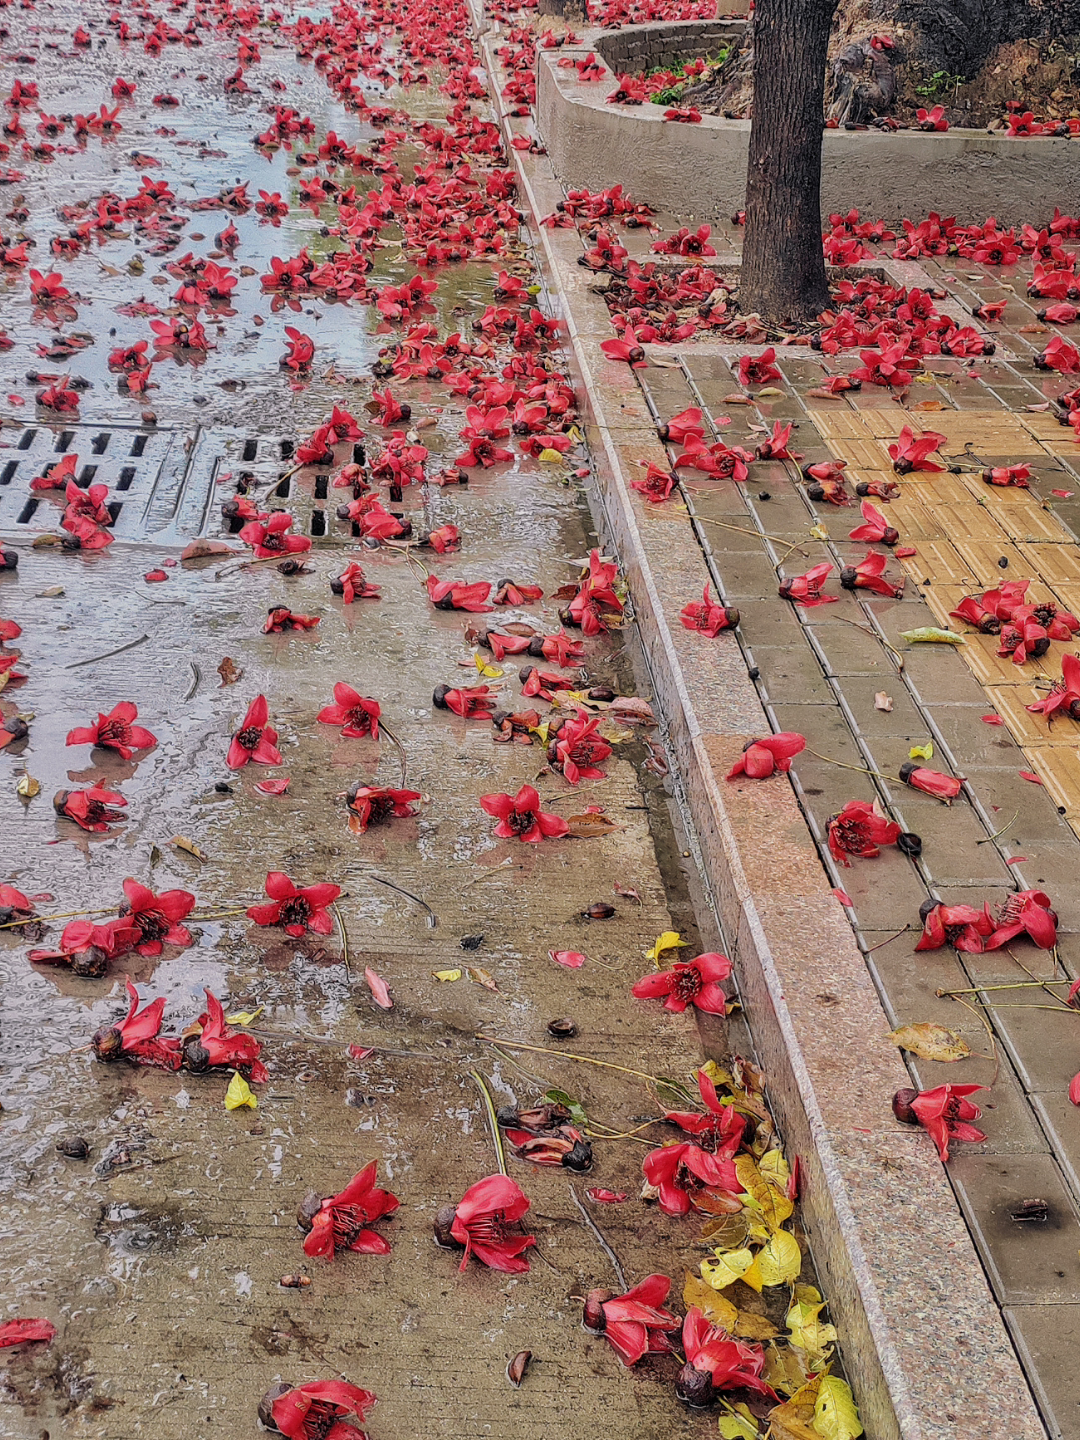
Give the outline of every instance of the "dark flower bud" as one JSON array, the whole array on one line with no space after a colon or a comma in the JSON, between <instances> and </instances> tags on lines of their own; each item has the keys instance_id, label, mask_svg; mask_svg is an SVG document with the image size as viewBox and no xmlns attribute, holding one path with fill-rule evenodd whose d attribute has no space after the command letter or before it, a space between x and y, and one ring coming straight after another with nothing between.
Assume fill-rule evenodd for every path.
<instances>
[{"instance_id":1,"label":"dark flower bud","mask_svg":"<svg viewBox=\"0 0 1080 1440\"><path fill-rule=\"evenodd\" d=\"M589 1292L585 1299L583 1307L583 1327L592 1334L602 1334L606 1327L606 1317L602 1308L604 1303L614 1297L614 1292L608 1289L596 1288Z\"/></svg>"},{"instance_id":2,"label":"dark flower bud","mask_svg":"<svg viewBox=\"0 0 1080 1440\"><path fill-rule=\"evenodd\" d=\"M100 1028L91 1038L91 1047L95 1055L99 1060L106 1061L114 1058L121 1053L123 1040L120 1031L114 1024Z\"/></svg>"},{"instance_id":3,"label":"dark flower bud","mask_svg":"<svg viewBox=\"0 0 1080 1440\"><path fill-rule=\"evenodd\" d=\"M858 588L858 570L854 567L846 566L841 569L839 578L841 587L850 590L854 590Z\"/></svg>"},{"instance_id":4,"label":"dark flower bud","mask_svg":"<svg viewBox=\"0 0 1080 1440\"><path fill-rule=\"evenodd\" d=\"M616 698L616 692L608 686L597 686L589 689L587 693L587 698L592 701L605 703L609 703Z\"/></svg>"},{"instance_id":5,"label":"dark flower bud","mask_svg":"<svg viewBox=\"0 0 1080 1440\"><path fill-rule=\"evenodd\" d=\"M74 551L81 550L82 546L81 541L76 535L66 534L61 539L61 549L69 551Z\"/></svg>"},{"instance_id":6,"label":"dark flower bud","mask_svg":"<svg viewBox=\"0 0 1080 1440\"><path fill-rule=\"evenodd\" d=\"M456 1216L456 1206L449 1204L440 1208L436 1214L433 1224L434 1236L437 1244L444 1248L463 1248L452 1234L451 1229Z\"/></svg>"},{"instance_id":7,"label":"dark flower bud","mask_svg":"<svg viewBox=\"0 0 1080 1440\"><path fill-rule=\"evenodd\" d=\"M0 548L0 569L9 569L13 570L18 567L19 558L17 552L11 549Z\"/></svg>"},{"instance_id":8,"label":"dark flower bud","mask_svg":"<svg viewBox=\"0 0 1080 1440\"><path fill-rule=\"evenodd\" d=\"M336 595L342 595L344 592L344 584L341 579L334 577L330 579L330 588L332 593Z\"/></svg>"},{"instance_id":9,"label":"dark flower bud","mask_svg":"<svg viewBox=\"0 0 1080 1440\"><path fill-rule=\"evenodd\" d=\"M73 955L70 962L70 967L73 973L83 978L101 978L106 972L108 961L108 956L106 951L100 947L92 945ZM99 1058L108 1058L102 1054Z\"/></svg>"},{"instance_id":10,"label":"dark flower bud","mask_svg":"<svg viewBox=\"0 0 1080 1440\"><path fill-rule=\"evenodd\" d=\"M184 1039L182 1047L184 1065L191 1073L198 1074L205 1073L210 1067L210 1054L199 1042L201 1037L197 1035L191 1035Z\"/></svg>"},{"instance_id":11,"label":"dark flower bud","mask_svg":"<svg viewBox=\"0 0 1080 1440\"><path fill-rule=\"evenodd\" d=\"M526 653L532 657L539 659L544 658L543 646L544 640L542 636L537 636L530 641Z\"/></svg>"},{"instance_id":12,"label":"dark flower bud","mask_svg":"<svg viewBox=\"0 0 1080 1440\"><path fill-rule=\"evenodd\" d=\"M920 905L918 914L920 922L924 923L929 915L940 902L931 897L927 897Z\"/></svg>"},{"instance_id":13,"label":"dark flower bud","mask_svg":"<svg viewBox=\"0 0 1080 1440\"><path fill-rule=\"evenodd\" d=\"M914 832L902 832L897 839L897 848L904 854L912 858L916 858L922 854L923 843L920 836Z\"/></svg>"},{"instance_id":14,"label":"dark flower bud","mask_svg":"<svg viewBox=\"0 0 1080 1440\"><path fill-rule=\"evenodd\" d=\"M279 573L288 576L304 573L306 568L303 560L295 557L288 557L280 562L276 567Z\"/></svg>"},{"instance_id":15,"label":"dark flower bud","mask_svg":"<svg viewBox=\"0 0 1080 1440\"><path fill-rule=\"evenodd\" d=\"M336 512L336 517L340 520L350 520L350 510L348 505L342 505L337 507Z\"/></svg>"},{"instance_id":16,"label":"dark flower bud","mask_svg":"<svg viewBox=\"0 0 1080 1440\"><path fill-rule=\"evenodd\" d=\"M261 1425L275 1433L281 1433L274 1423L272 1412L274 1403L294 1387L285 1383L277 1383L269 1388L260 1400L257 1411L257 1417Z\"/></svg>"},{"instance_id":17,"label":"dark flower bud","mask_svg":"<svg viewBox=\"0 0 1080 1440\"><path fill-rule=\"evenodd\" d=\"M577 1140L570 1151L562 1157L562 1166L578 1173L584 1173L591 1169L593 1161L592 1148L587 1140Z\"/></svg>"},{"instance_id":18,"label":"dark flower bud","mask_svg":"<svg viewBox=\"0 0 1080 1440\"><path fill-rule=\"evenodd\" d=\"M314 1218L320 1211L323 1198L315 1190L309 1190L302 1199L296 1213L298 1227L306 1232L312 1230Z\"/></svg>"},{"instance_id":19,"label":"dark flower bud","mask_svg":"<svg viewBox=\"0 0 1080 1440\"><path fill-rule=\"evenodd\" d=\"M438 708L445 709L449 708L446 703L446 696L450 693L451 687L444 685L440 685L434 690L432 698L433 705Z\"/></svg>"},{"instance_id":20,"label":"dark flower bud","mask_svg":"<svg viewBox=\"0 0 1080 1440\"><path fill-rule=\"evenodd\" d=\"M904 1088L895 1092L892 1101L892 1108L895 1118L900 1122L906 1124L918 1124L918 1118L911 1106L913 1101L917 1099L919 1092L910 1088Z\"/></svg>"},{"instance_id":21,"label":"dark flower bud","mask_svg":"<svg viewBox=\"0 0 1080 1440\"><path fill-rule=\"evenodd\" d=\"M711 1374L701 1371L688 1362L680 1372L676 1384L676 1397L694 1408L703 1408L713 1403L715 1392Z\"/></svg>"}]
</instances>

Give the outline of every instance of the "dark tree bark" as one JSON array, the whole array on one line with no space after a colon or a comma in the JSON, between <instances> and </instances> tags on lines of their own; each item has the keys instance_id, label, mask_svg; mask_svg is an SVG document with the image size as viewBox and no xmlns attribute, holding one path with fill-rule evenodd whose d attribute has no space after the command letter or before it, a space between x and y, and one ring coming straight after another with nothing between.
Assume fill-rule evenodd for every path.
<instances>
[{"instance_id":1,"label":"dark tree bark","mask_svg":"<svg viewBox=\"0 0 1080 1440\"><path fill-rule=\"evenodd\" d=\"M825 71L830 29L837 0L757 0L754 15L754 96L746 192L746 220L739 298L743 313L758 312L767 323L796 326L812 322L829 303L821 234L820 191Z\"/></svg>"}]
</instances>

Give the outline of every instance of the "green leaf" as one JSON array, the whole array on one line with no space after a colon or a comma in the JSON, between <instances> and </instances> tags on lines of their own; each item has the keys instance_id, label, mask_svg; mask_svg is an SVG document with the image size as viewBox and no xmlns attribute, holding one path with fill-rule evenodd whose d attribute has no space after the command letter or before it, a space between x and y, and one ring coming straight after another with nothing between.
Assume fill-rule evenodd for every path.
<instances>
[{"instance_id":1,"label":"green leaf","mask_svg":"<svg viewBox=\"0 0 1080 1440\"><path fill-rule=\"evenodd\" d=\"M926 626L901 633L901 637L911 643L939 643L955 645L963 645L967 643L964 637L951 631L937 627Z\"/></svg>"},{"instance_id":2,"label":"green leaf","mask_svg":"<svg viewBox=\"0 0 1080 1440\"><path fill-rule=\"evenodd\" d=\"M864 1433L849 1385L837 1377L829 1375L821 1379L811 1427L826 1440L855 1440Z\"/></svg>"},{"instance_id":3,"label":"green leaf","mask_svg":"<svg viewBox=\"0 0 1080 1440\"><path fill-rule=\"evenodd\" d=\"M719 1433L723 1440L760 1440L760 1431L752 1422L738 1415L722 1416L718 1423Z\"/></svg>"},{"instance_id":4,"label":"green leaf","mask_svg":"<svg viewBox=\"0 0 1080 1440\"><path fill-rule=\"evenodd\" d=\"M570 1112L572 1118L577 1125L584 1126L588 1124L588 1117L581 1104L566 1092L556 1088L552 1088L545 1092L544 1097L548 1102L565 1106Z\"/></svg>"}]
</instances>

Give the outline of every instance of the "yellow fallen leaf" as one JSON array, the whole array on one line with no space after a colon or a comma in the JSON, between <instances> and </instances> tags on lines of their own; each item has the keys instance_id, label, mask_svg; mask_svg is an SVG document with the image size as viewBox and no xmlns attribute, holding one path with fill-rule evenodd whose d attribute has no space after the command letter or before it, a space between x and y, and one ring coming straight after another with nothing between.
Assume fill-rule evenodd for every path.
<instances>
[{"instance_id":1,"label":"yellow fallen leaf","mask_svg":"<svg viewBox=\"0 0 1080 1440\"><path fill-rule=\"evenodd\" d=\"M926 1059L949 1063L961 1060L971 1054L970 1048L957 1033L939 1024L931 1022L919 1022L890 1031L887 1037L899 1047Z\"/></svg>"},{"instance_id":2,"label":"yellow fallen leaf","mask_svg":"<svg viewBox=\"0 0 1080 1440\"><path fill-rule=\"evenodd\" d=\"M231 1025L235 1025L248 1026L262 1013L265 1007L261 1006L254 1011L240 1011L226 1016L226 1022Z\"/></svg>"},{"instance_id":3,"label":"yellow fallen leaf","mask_svg":"<svg viewBox=\"0 0 1080 1440\"><path fill-rule=\"evenodd\" d=\"M688 1307L696 1305L710 1322L719 1326L730 1333L737 1319L739 1313L736 1306L729 1301L710 1285L690 1272L686 1272L683 1293L684 1304Z\"/></svg>"},{"instance_id":4,"label":"yellow fallen leaf","mask_svg":"<svg viewBox=\"0 0 1080 1440\"><path fill-rule=\"evenodd\" d=\"M783 396L785 392L780 388L773 386L765 386L756 392L756 396Z\"/></svg>"},{"instance_id":5,"label":"yellow fallen leaf","mask_svg":"<svg viewBox=\"0 0 1080 1440\"><path fill-rule=\"evenodd\" d=\"M700 1268L702 1279L715 1290L722 1290L735 1281L744 1277L754 1263L753 1253L747 1248L718 1254L712 1259L701 1261Z\"/></svg>"},{"instance_id":6,"label":"yellow fallen leaf","mask_svg":"<svg viewBox=\"0 0 1080 1440\"><path fill-rule=\"evenodd\" d=\"M17 794L24 799L32 799L40 793L41 785L39 781L25 772L19 777L16 787Z\"/></svg>"},{"instance_id":7,"label":"yellow fallen leaf","mask_svg":"<svg viewBox=\"0 0 1080 1440\"><path fill-rule=\"evenodd\" d=\"M814 1410L813 1430L825 1440L855 1440L864 1433L850 1387L845 1381L830 1375L822 1378Z\"/></svg>"},{"instance_id":8,"label":"yellow fallen leaf","mask_svg":"<svg viewBox=\"0 0 1080 1440\"><path fill-rule=\"evenodd\" d=\"M811 1361L823 1363L828 1357L830 1348L837 1340L837 1331L833 1325L818 1321L818 1316L824 1307L822 1303L795 1302L788 1311L786 1321L791 1344L806 1352Z\"/></svg>"},{"instance_id":9,"label":"yellow fallen leaf","mask_svg":"<svg viewBox=\"0 0 1080 1440\"><path fill-rule=\"evenodd\" d=\"M455 968L431 972L434 978L441 982L453 982L461 979L463 973L460 968Z\"/></svg>"},{"instance_id":10,"label":"yellow fallen leaf","mask_svg":"<svg viewBox=\"0 0 1080 1440\"><path fill-rule=\"evenodd\" d=\"M789 1433L801 1440L815 1440L815 1433L808 1428L813 1416L813 1405L817 1395L818 1376L809 1377L802 1363L801 1353L790 1346L767 1342L765 1346L765 1365L762 1377L779 1393L789 1398L790 1411L784 1412L785 1422L791 1427L789 1431L776 1430L771 1440L781 1436L786 1440ZM769 1416L770 1424L781 1411L773 1409ZM805 1428L801 1433L796 1427L800 1420ZM799 1406L806 1407L800 1414Z\"/></svg>"},{"instance_id":11,"label":"yellow fallen leaf","mask_svg":"<svg viewBox=\"0 0 1080 1440\"><path fill-rule=\"evenodd\" d=\"M575 445L583 442L584 438L583 434L577 425L574 425L566 432Z\"/></svg>"},{"instance_id":12,"label":"yellow fallen leaf","mask_svg":"<svg viewBox=\"0 0 1080 1440\"><path fill-rule=\"evenodd\" d=\"M736 1338L760 1341L776 1338L780 1333L776 1326L764 1316L748 1311L739 1311L733 1325L728 1328Z\"/></svg>"},{"instance_id":13,"label":"yellow fallen leaf","mask_svg":"<svg viewBox=\"0 0 1080 1440\"><path fill-rule=\"evenodd\" d=\"M785 1192L790 1178L790 1168L781 1150L775 1148L766 1152L758 1161L758 1167L765 1179L780 1190Z\"/></svg>"},{"instance_id":14,"label":"yellow fallen leaf","mask_svg":"<svg viewBox=\"0 0 1080 1440\"><path fill-rule=\"evenodd\" d=\"M563 457L559 451L551 448L544 448L540 453L538 458L541 462L556 463L560 462Z\"/></svg>"},{"instance_id":15,"label":"yellow fallen leaf","mask_svg":"<svg viewBox=\"0 0 1080 1440\"><path fill-rule=\"evenodd\" d=\"M171 843L182 851L191 855L200 861L205 862L207 858L205 854L196 844L186 837L181 835L173 836Z\"/></svg>"},{"instance_id":16,"label":"yellow fallen leaf","mask_svg":"<svg viewBox=\"0 0 1080 1440\"><path fill-rule=\"evenodd\" d=\"M481 967L468 967L467 972L469 979L493 992L498 992L498 986L493 976L485 969Z\"/></svg>"},{"instance_id":17,"label":"yellow fallen leaf","mask_svg":"<svg viewBox=\"0 0 1080 1440\"><path fill-rule=\"evenodd\" d=\"M719 1433L723 1440L760 1440L761 1433L752 1420L740 1415L727 1415L720 1418L718 1422Z\"/></svg>"},{"instance_id":18,"label":"yellow fallen leaf","mask_svg":"<svg viewBox=\"0 0 1080 1440\"><path fill-rule=\"evenodd\" d=\"M646 953L646 958L652 959L658 964L661 955L668 950L674 948L685 948L689 942L684 942L678 932L667 931L658 936L654 944Z\"/></svg>"},{"instance_id":19,"label":"yellow fallen leaf","mask_svg":"<svg viewBox=\"0 0 1080 1440\"><path fill-rule=\"evenodd\" d=\"M782 1230L775 1233L757 1254L752 1269L741 1278L756 1289L791 1283L797 1278L802 1266L802 1255L797 1241L791 1233ZM753 1279L758 1279L760 1283L754 1286Z\"/></svg>"},{"instance_id":20,"label":"yellow fallen leaf","mask_svg":"<svg viewBox=\"0 0 1080 1440\"><path fill-rule=\"evenodd\" d=\"M505 672L500 668L490 664L478 653L474 653L474 659L476 667L480 675L485 678L499 678L503 676Z\"/></svg>"},{"instance_id":21,"label":"yellow fallen leaf","mask_svg":"<svg viewBox=\"0 0 1080 1440\"><path fill-rule=\"evenodd\" d=\"M240 1073L234 1071L224 1099L225 1108L229 1111L244 1107L257 1108L258 1101L247 1082Z\"/></svg>"},{"instance_id":22,"label":"yellow fallen leaf","mask_svg":"<svg viewBox=\"0 0 1080 1440\"><path fill-rule=\"evenodd\" d=\"M810 528L809 534L812 538L823 541L828 540L829 533L825 525L819 522Z\"/></svg>"},{"instance_id":23,"label":"yellow fallen leaf","mask_svg":"<svg viewBox=\"0 0 1080 1440\"><path fill-rule=\"evenodd\" d=\"M911 747L909 751L909 758L929 760L933 758L934 751L933 742L928 740L925 744Z\"/></svg>"},{"instance_id":24,"label":"yellow fallen leaf","mask_svg":"<svg viewBox=\"0 0 1080 1440\"><path fill-rule=\"evenodd\" d=\"M792 1214L794 1206L784 1193L770 1185L760 1171L752 1156L748 1154L739 1154L734 1161L737 1176L747 1196L745 1203L751 1202L760 1211L762 1219L770 1231L778 1231L780 1227Z\"/></svg>"},{"instance_id":25,"label":"yellow fallen leaf","mask_svg":"<svg viewBox=\"0 0 1080 1440\"><path fill-rule=\"evenodd\" d=\"M911 643L940 643L956 645L963 645L967 643L964 637L948 630L930 626L925 626L905 632L901 632L901 637Z\"/></svg>"},{"instance_id":26,"label":"yellow fallen leaf","mask_svg":"<svg viewBox=\"0 0 1080 1440\"><path fill-rule=\"evenodd\" d=\"M547 721L543 721L539 726L531 728L530 733L537 735L542 746L546 747L549 739L549 726Z\"/></svg>"},{"instance_id":27,"label":"yellow fallen leaf","mask_svg":"<svg viewBox=\"0 0 1080 1440\"><path fill-rule=\"evenodd\" d=\"M771 1440L819 1440L818 1433L811 1429L821 1376L816 1374L809 1382L798 1386L787 1401L769 1412L770 1434ZM771 1355L783 1355L785 1360L794 1364L797 1359L791 1350L778 1351L777 1347L769 1346L767 1352L767 1361ZM778 1384L774 1366L766 1366L775 1372L766 1378L776 1389L787 1388Z\"/></svg>"},{"instance_id":28,"label":"yellow fallen leaf","mask_svg":"<svg viewBox=\"0 0 1080 1440\"><path fill-rule=\"evenodd\" d=\"M734 1215L725 1215L711 1219L704 1225L701 1238L713 1244L717 1253L721 1253L745 1247L750 1228L745 1212L740 1212Z\"/></svg>"}]
</instances>

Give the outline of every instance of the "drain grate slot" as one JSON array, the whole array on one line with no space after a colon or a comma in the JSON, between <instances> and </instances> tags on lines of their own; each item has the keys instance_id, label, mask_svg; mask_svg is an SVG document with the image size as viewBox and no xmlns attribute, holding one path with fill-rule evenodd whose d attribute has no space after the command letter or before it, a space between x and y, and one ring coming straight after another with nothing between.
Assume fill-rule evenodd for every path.
<instances>
[{"instance_id":1,"label":"drain grate slot","mask_svg":"<svg viewBox=\"0 0 1080 1440\"><path fill-rule=\"evenodd\" d=\"M76 482L80 488L88 488L92 482L98 470L97 466L88 464L83 467Z\"/></svg>"},{"instance_id":2,"label":"drain grate slot","mask_svg":"<svg viewBox=\"0 0 1080 1440\"><path fill-rule=\"evenodd\" d=\"M117 490L124 491L128 490L131 486L136 476L136 471L134 467L126 466L121 469L116 487Z\"/></svg>"},{"instance_id":3,"label":"drain grate slot","mask_svg":"<svg viewBox=\"0 0 1080 1440\"><path fill-rule=\"evenodd\" d=\"M16 523L20 525L24 525L28 523L34 515L39 506L40 502L37 498L30 498L25 503L19 513L17 518Z\"/></svg>"},{"instance_id":4,"label":"drain grate slot","mask_svg":"<svg viewBox=\"0 0 1080 1440\"><path fill-rule=\"evenodd\" d=\"M115 525L123 508L124 501L112 501L107 503L106 508L111 517L112 524Z\"/></svg>"},{"instance_id":5,"label":"drain grate slot","mask_svg":"<svg viewBox=\"0 0 1080 1440\"><path fill-rule=\"evenodd\" d=\"M94 437L91 443L91 453L95 455L100 455L104 454L108 446L111 436L109 433L102 433Z\"/></svg>"},{"instance_id":6,"label":"drain grate slot","mask_svg":"<svg viewBox=\"0 0 1080 1440\"><path fill-rule=\"evenodd\" d=\"M14 477L18 470L18 461L7 461L0 472L0 485L8 485Z\"/></svg>"},{"instance_id":7,"label":"drain grate slot","mask_svg":"<svg viewBox=\"0 0 1080 1440\"><path fill-rule=\"evenodd\" d=\"M257 457L258 441L250 438L244 443L241 459L245 462L253 462Z\"/></svg>"},{"instance_id":8,"label":"drain grate slot","mask_svg":"<svg viewBox=\"0 0 1080 1440\"><path fill-rule=\"evenodd\" d=\"M291 440L282 440L280 443L280 458L283 460L291 459L295 450L295 443Z\"/></svg>"},{"instance_id":9,"label":"drain grate slot","mask_svg":"<svg viewBox=\"0 0 1080 1440\"><path fill-rule=\"evenodd\" d=\"M141 457L144 453L149 436L139 434L134 436L130 450L129 455L135 457Z\"/></svg>"},{"instance_id":10,"label":"drain grate slot","mask_svg":"<svg viewBox=\"0 0 1080 1440\"><path fill-rule=\"evenodd\" d=\"M326 500L328 493L328 488L329 476L325 475L320 475L315 478L313 496L315 500Z\"/></svg>"},{"instance_id":11,"label":"drain grate slot","mask_svg":"<svg viewBox=\"0 0 1080 1440\"><path fill-rule=\"evenodd\" d=\"M29 429L23 433L16 448L24 451L30 448L37 434L36 429Z\"/></svg>"},{"instance_id":12,"label":"drain grate slot","mask_svg":"<svg viewBox=\"0 0 1080 1440\"><path fill-rule=\"evenodd\" d=\"M71 430L64 430L58 435L54 449L56 453L65 453L69 448L73 439L75 438L75 432Z\"/></svg>"},{"instance_id":13,"label":"drain grate slot","mask_svg":"<svg viewBox=\"0 0 1080 1440\"><path fill-rule=\"evenodd\" d=\"M310 522L310 532L313 537L320 537L326 535L326 514L324 510L320 509L313 509L311 513Z\"/></svg>"}]
</instances>

